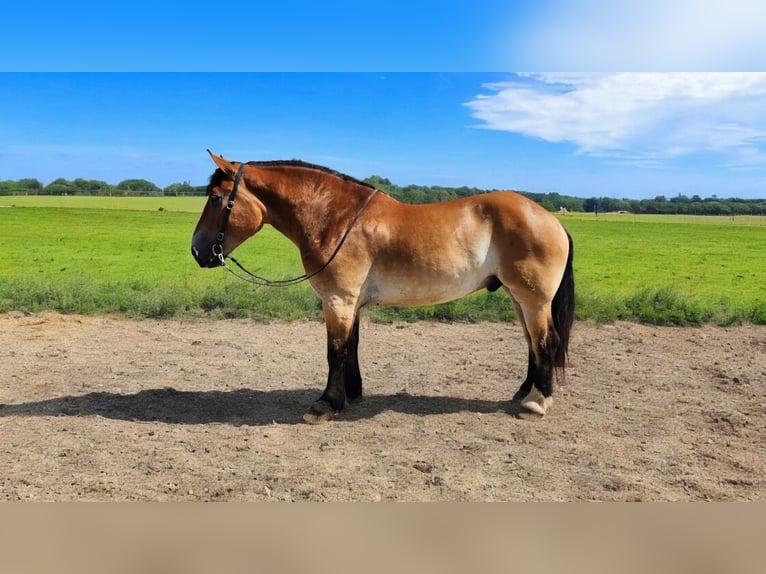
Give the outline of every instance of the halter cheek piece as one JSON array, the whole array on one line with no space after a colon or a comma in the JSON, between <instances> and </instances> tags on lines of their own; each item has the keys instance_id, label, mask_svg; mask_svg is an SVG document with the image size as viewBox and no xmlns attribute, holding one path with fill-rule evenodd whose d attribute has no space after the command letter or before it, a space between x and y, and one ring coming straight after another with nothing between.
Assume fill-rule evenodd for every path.
<instances>
[{"instance_id":1,"label":"halter cheek piece","mask_svg":"<svg viewBox=\"0 0 766 574\"><path fill-rule=\"evenodd\" d=\"M212 247L213 255L225 265L225 258L223 254L223 243L229 220L231 214L241 178L244 165L244 163L241 163L236 173L232 190L229 196L227 204L224 212L222 224L219 232L216 237L216 240Z\"/></svg>"},{"instance_id":2,"label":"halter cheek piece","mask_svg":"<svg viewBox=\"0 0 766 574\"><path fill-rule=\"evenodd\" d=\"M236 173L232 190L229 196L223 217L221 228L212 247L212 253L221 263L224 268L238 278L256 285L272 287L284 287L294 285L307 280L319 274L333 261L352 229L354 225L377 191L377 189L372 190L353 217L338 244L327 261L318 269L310 274L305 274L301 276L282 280L271 280L259 276L249 271L233 257L229 257L248 277L241 276L227 265L226 258L223 254L223 245L225 234L236 196L244 167L247 163L241 163Z\"/></svg>"}]
</instances>

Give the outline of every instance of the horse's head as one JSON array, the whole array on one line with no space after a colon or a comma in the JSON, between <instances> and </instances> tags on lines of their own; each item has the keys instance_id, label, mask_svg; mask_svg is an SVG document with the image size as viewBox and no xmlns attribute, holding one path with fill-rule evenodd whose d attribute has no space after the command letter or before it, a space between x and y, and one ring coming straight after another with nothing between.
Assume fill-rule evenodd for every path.
<instances>
[{"instance_id":1,"label":"horse's head","mask_svg":"<svg viewBox=\"0 0 766 574\"><path fill-rule=\"evenodd\" d=\"M208 199L193 234L191 246L192 255L201 267L217 267L223 263L223 259L239 245L260 230L264 223L266 208L253 194L248 192L245 178L242 172L245 165L227 160L220 156L215 156L209 149L208 152L218 168L212 175L207 190Z\"/></svg>"}]
</instances>

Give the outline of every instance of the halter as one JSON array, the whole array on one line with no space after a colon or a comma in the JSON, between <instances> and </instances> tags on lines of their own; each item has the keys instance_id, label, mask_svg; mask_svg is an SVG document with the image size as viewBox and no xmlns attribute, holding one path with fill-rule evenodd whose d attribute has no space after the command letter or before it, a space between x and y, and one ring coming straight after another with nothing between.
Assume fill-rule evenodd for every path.
<instances>
[{"instance_id":1,"label":"halter","mask_svg":"<svg viewBox=\"0 0 766 574\"><path fill-rule=\"evenodd\" d=\"M233 208L241 177L245 163L241 163L237 171L234 180L233 188L229 196L220 231L219 232L216 237L216 242L213 244L212 249L213 255L216 257L225 265L225 259L223 255L223 243L230 216Z\"/></svg>"},{"instance_id":2,"label":"halter","mask_svg":"<svg viewBox=\"0 0 766 574\"><path fill-rule=\"evenodd\" d=\"M378 190L374 189L367 197L355 214L328 260L317 271L289 279L279 280L270 280L250 272L231 255L229 257L248 277L240 275L226 264L226 258L223 254L223 242L241 178L243 169L246 164L241 163L235 175L233 188L229 196L221 228L212 247L213 254L227 271L236 277L250 283L261 286L276 287L285 287L295 285L314 277L324 270L334 259L362 213Z\"/></svg>"}]
</instances>

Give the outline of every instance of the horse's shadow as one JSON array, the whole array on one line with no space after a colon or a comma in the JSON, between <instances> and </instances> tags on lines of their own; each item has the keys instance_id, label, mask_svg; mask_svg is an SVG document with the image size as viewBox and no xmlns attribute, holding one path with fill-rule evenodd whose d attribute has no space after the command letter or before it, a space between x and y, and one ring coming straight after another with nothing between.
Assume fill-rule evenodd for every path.
<instances>
[{"instance_id":1,"label":"horse's shadow","mask_svg":"<svg viewBox=\"0 0 766 574\"><path fill-rule=\"evenodd\" d=\"M109 419L191 425L214 423L260 426L276 423L285 424L301 423L303 414L320 393L315 389L262 391L247 389L227 391L179 391L172 388L146 390L127 395L107 392L95 392L77 396L66 396L31 402L0 405L0 417L17 416L100 416ZM371 418L385 411L391 411L417 416L448 414L463 412L487 413L504 412L516 416L519 410L517 401L493 401L440 396L418 396L405 393L390 395L369 395L352 403L336 420L341 421L353 421Z\"/></svg>"}]
</instances>

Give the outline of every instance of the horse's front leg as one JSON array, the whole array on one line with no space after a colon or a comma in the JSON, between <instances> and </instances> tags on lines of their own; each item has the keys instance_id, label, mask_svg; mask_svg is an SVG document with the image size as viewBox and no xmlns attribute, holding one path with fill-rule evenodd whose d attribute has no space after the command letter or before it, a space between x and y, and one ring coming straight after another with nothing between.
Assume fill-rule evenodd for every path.
<instances>
[{"instance_id":1,"label":"horse's front leg","mask_svg":"<svg viewBox=\"0 0 766 574\"><path fill-rule=\"evenodd\" d=\"M305 423L318 424L332 419L334 415L342 411L346 405L347 399L353 399L361 395L361 380L356 353L358 340L358 319L355 309L340 309L331 304L325 304L323 308L327 333L327 357L329 370L326 388L321 397L311 405L310 410L303 416Z\"/></svg>"},{"instance_id":2,"label":"horse's front leg","mask_svg":"<svg viewBox=\"0 0 766 574\"><path fill-rule=\"evenodd\" d=\"M354 320L352 331L348 340L348 353L346 358L345 371L345 384L346 400L351 401L362 397L362 380L358 358L359 330L359 314L357 313Z\"/></svg>"}]
</instances>

